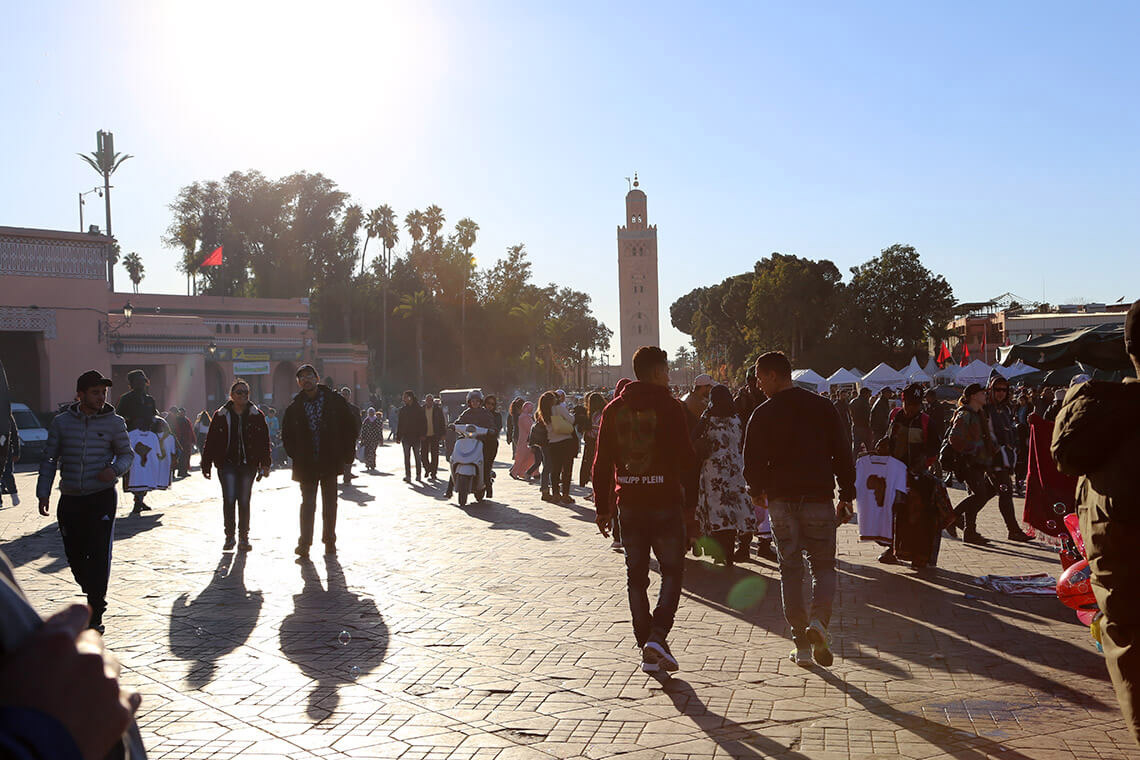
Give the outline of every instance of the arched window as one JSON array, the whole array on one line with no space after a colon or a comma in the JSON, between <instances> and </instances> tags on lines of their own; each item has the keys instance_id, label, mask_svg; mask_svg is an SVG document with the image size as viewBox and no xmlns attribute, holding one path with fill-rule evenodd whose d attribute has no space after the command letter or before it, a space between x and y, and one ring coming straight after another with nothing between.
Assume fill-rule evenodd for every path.
<instances>
[{"instance_id":1,"label":"arched window","mask_svg":"<svg viewBox=\"0 0 1140 760\"><path fill-rule=\"evenodd\" d=\"M227 324L225 326L225 333L227 334L231 333L231 325Z\"/></svg>"},{"instance_id":2,"label":"arched window","mask_svg":"<svg viewBox=\"0 0 1140 760\"><path fill-rule=\"evenodd\" d=\"M254 334L258 334L259 329L258 325L255 324L253 327L253 332Z\"/></svg>"}]
</instances>

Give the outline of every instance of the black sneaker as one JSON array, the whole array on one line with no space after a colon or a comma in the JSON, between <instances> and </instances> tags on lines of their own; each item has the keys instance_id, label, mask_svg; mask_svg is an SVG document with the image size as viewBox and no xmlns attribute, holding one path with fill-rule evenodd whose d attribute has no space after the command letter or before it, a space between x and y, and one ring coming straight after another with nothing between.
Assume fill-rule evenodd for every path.
<instances>
[{"instance_id":1,"label":"black sneaker","mask_svg":"<svg viewBox=\"0 0 1140 760\"><path fill-rule=\"evenodd\" d=\"M239 550L245 552L252 550L252 547L247 538L244 538L239 542L238 547Z\"/></svg>"},{"instance_id":2,"label":"black sneaker","mask_svg":"<svg viewBox=\"0 0 1140 760\"><path fill-rule=\"evenodd\" d=\"M1021 543L1028 543L1034 540L1032 537L1020 530L1009 533L1007 538L1010 541Z\"/></svg>"},{"instance_id":3,"label":"black sneaker","mask_svg":"<svg viewBox=\"0 0 1140 760\"><path fill-rule=\"evenodd\" d=\"M295 549L295 553L299 558L304 559L309 559L309 548L307 547L298 545Z\"/></svg>"},{"instance_id":4,"label":"black sneaker","mask_svg":"<svg viewBox=\"0 0 1140 760\"><path fill-rule=\"evenodd\" d=\"M986 546L990 543L989 540L976 531L966 531L963 535L962 539L964 543L979 546Z\"/></svg>"},{"instance_id":5,"label":"black sneaker","mask_svg":"<svg viewBox=\"0 0 1140 760\"><path fill-rule=\"evenodd\" d=\"M647 646L642 648L642 657L641 668L643 672L652 673L658 673L661 669L659 662L659 655L656 650L650 650Z\"/></svg>"},{"instance_id":6,"label":"black sneaker","mask_svg":"<svg viewBox=\"0 0 1140 760\"><path fill-rule=\"evenodd\" d=\"M231 536L227 536L224 543L223 548L224 551L228 551L234 549L235 545L235 539Z\"/></svg>"},{"instance_id":7,"label":"black sneaker","mask_svg":"<svg viewBox=\"0 0 1140 760\"><path fill-rule=\"evenodd\" d=\"M642 651L649 650L656 653L659 668L668 672L673 672L679 669L679 663L671 653L667 644L655 641L648 641Z\"/></svg>"}]
</instances>

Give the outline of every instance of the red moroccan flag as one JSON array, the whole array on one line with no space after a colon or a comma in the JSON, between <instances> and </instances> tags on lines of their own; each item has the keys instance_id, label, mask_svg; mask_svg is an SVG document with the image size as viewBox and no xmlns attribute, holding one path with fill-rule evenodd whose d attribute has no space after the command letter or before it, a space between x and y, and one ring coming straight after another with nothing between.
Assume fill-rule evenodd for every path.
<instances>
[{"instance_id":1,"label":"red moroccan flag","mask_svg":"<svg viewBox=\"0 0 1140 760\"><path fill-rule=\"evenodd\" d=\"M203 261L201 266L221 266L223 263L223 246L219 246Z\"/></svg>"},{"instance_id":2,"label":"red moroccan flag","mask_svg":"<svg viewBox=\"0 0 1140 760\"><path fill-rule=\"evenodd\" d=\"M959 366L965 367L969 364L970 360L970 354L968 344L963 343L963 352L961 361Z\"/></svg>"},{"instance_id":3,"label":"red moroccan flag","mask_svg":"<svg viewBox=\"0 0 1140 760\"><path fill-rule=\"evenodd\" d=\"M944 340L940 346L939 352L936 358L936 363L942 368L952 357L951 353Z\"/></svg>"}]
</instances>

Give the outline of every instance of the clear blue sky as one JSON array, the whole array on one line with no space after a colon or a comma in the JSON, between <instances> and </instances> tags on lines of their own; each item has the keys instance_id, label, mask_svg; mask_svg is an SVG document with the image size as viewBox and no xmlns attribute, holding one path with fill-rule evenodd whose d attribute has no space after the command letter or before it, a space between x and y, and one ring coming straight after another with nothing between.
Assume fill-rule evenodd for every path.
<instances>
[{"instance_id":1,"label":"clear blue sky","mask_svg":"<svg viewBox=\"0 0 1140 760\"><path fill-rule=\"evenodd\" d=\"M366 208L388 202L401 214L437 202L452 222L469 215L482 226L475 254L487 264L513 243L526 242L539 282L553 281L590 292L599 316L617 332L615 227L623 221L624 177L638 170L659 235L663 343L674 350L683 337L667 325L668 304L689 289L748 269L772 250L833 260L844 272L896 241L914 244L930 268L947 276L960 300L982 299L1006 291L1048 301L1136 299L1140 269L1140 6L1134 3L982 2L751 3L708 5L649 3L307 3L205 2L9 3L0 30L0 225L77 229L77 192L95 186L98 176L74 154L94 150L96 129L113 130L118 150L136 155L114 177L113 227L125 251L139 251L147 267L144 291L184 292L184 279L159 239L170 220L167 206L184 184L253 168L275 177L297 170L323 171ZM86 223L103 223L102 206L90 195Z\"/></svg>"}]
</instances>

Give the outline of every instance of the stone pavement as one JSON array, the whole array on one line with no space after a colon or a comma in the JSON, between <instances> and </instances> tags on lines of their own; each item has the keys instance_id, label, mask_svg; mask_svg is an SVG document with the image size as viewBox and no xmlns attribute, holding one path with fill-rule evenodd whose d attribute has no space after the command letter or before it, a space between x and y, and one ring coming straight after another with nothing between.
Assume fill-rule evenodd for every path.
<instances>
[{"instance_id":1,"label":"stone pavement","mask_svg":"<svg viewBox=\"0 0 1140 760\"><path fill-rule=\"evenodd\" d=\"M252 553L223 552L219 486L196 473L152 499L155 511L129 518L129 500L121 499L105 640L124 661L124 680L145 696L138 718L151 758L367 758L441 760L795 758L1105 759L1140 756L1123 725L1103 666L1086 629L1054 598L1010 598L970 585L973 575L1060 571L1052 549L999 541L983 550L944 540L939 572L930 577L875 563L878 547L860 543L852 525L840 530L835 665L805 671L789 661L775 565L764 560L726 571L687 557L685 589L671 642L683 669L672 678L654 679L639 671L626 605L622 559L596 531L589 502L560 507L539 501L536 488L499 475L495 500L461 509L434 488L405 485L395 445L380 449L381 475L363 476L341 494L338 555L294 563L299 496L287 473L278 471L254 487ZM0 511L0 545L34 603L44 613L81 598L68 570L54 520L37 516L34 505L34 473L17 476L24 502ZM1000 536L996 502L983 512L983 532Z\"/></svg>"}]
</instances>

